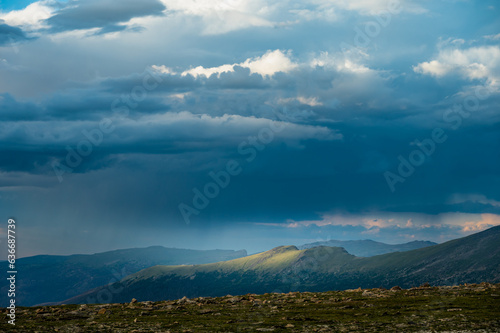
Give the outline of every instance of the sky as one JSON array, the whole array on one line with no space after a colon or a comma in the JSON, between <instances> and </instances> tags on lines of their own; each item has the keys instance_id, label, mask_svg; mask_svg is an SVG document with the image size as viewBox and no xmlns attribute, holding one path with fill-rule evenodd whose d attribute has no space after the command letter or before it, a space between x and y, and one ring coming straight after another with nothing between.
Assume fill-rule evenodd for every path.
<instances>
[{"instance_id":1,"label":"sky","mask_svg":"<svg viewBox=\"0 0 500 333\"><path fill-rule=\"evenodd\" d=\"M500 6L494 0L279 0L78 0L8 1L0 1L0 217L0 240L5 248L8 218L16 219L18 255L92 253L116 249L156 245L198 249L245 249L251 254L277 246L333 239L371 239L394 244L418 240L441 242L475 233L500 223Z\"/></svg>"}]
</instances>

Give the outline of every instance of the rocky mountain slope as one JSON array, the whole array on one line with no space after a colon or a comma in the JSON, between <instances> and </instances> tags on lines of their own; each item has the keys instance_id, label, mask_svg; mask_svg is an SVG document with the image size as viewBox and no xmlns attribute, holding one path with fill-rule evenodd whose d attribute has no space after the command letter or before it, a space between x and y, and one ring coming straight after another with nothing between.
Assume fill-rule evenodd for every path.
<instances>
[{"instance_id":1,"label":"rocky mountain slope","mask_svg":"<svg viewBox=\"0 0 500 333\"><path fill-rule=\"evenodd\" d=\"M406 252L399 252L366 258L355 257L341 248L331 247L315 247L310 249L300 250L293 246L284 246L259 254L218 263L187 266L155 266L128 276L122 280L113 284L97 288L89 292L66 300L65 303L87 303L98 298L99 294L113 294L114 302L125 302L133 298L143 301L155 301L191 297L211 297L233 294L302 291L315 291L340 290L360 287L367 288L383 287L388 288L396 284L407 288L428 282L434 285L486 282L500 283L500 227L494 227L485 231L466 237L441 244Z\"/></svg>"},{"instance_id":2,"label":"rocky mountain slope","mask_svg":"<svg viewBox=\"0 0 500 333\"><path fill-rule=\"evenodd\" d=\"M237 251L227 250L211 250L207 251L167 248L159 246L154 247L126 249L88 255L55 256L51 255L43 255L18 259L17 264L20 273L18 274L16 299L17 305L30 306L41 303L62 301L66 299L80 294L97 287L118 281L126 276L152 266L160 265L199 264L215 262L247 256L246 250ZM3 279L0 282L0 293L6 296L8 288L7 280ZM3 296L0 300L0 306L7 306L8 298Z\"/></svg>"},{"instance_id":3,"label":"rocky mountain slope","mask_svg":"<svg viewBox=\"0 0 500 333\"><path fill-rule=\"evenodd\" d=\"M362 289L316 293L301 293L295 292L283 294L271 293L260 295L252 294L211 298L200 297L158 302L139 302L134 299L122 304L49 306L17 309L16 332L163 332L357 332L417 332L421 333L440 332L456 333L475 332L500 332L500 285L482 284L439 287L423 286L406 290L396 287L389 290L379 289ZM0 324L0 331L13 330L4 319Z\"/></svg>"}]
</instances>

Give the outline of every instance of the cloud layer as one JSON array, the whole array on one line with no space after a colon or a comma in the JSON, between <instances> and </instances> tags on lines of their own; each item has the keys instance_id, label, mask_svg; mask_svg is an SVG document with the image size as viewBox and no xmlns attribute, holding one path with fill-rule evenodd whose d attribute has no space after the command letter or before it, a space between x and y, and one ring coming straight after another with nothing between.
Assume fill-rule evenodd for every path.
<instances>
[{"instance_id":1,"label":"cloud layer","mask_svg":"<svg viewBox=\"0 0 500 333\"><path fill-rule=\"evenodd\" d=\"M26 255L45 252L70 253L155 244L188 247L238 247L243 233L251 252L271 246L323 238L370 238L398 242L415 239L447 240L498 224L500 173L500 63L499 16L495 1L477 2L354 1L286 0L280 2L236 0L191 1L43 0L24 6L13 4L0 12L0 210L7 216L15 216L25 222ZM197 194L214 182L212 174L222 175L234 161L242 170L186 224L179 209L180 203L194 207Z\"/></svg>"}]
</instances>

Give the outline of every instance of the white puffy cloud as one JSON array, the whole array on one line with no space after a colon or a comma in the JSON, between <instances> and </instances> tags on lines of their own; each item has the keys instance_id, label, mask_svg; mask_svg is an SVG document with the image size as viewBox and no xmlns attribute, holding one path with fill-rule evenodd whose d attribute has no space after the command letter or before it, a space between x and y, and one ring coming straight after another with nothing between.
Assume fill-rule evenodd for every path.
<instances>
[{"instance_id":1,"label":"white puffy cloud","mask_svg":"<svg viewBox=\"0 0 500 333\"><path fill-rule=\"evenodd\" d=\"M327 52L322 52L311 60L307 62L298 63L293 60L291 51L273 50L268 50L266 53L259 57L250 58L241 63L225 64L214 67L207 67L200 66L183 71L181 76L191 75L195 77L205 76L207 78L215 74L218 78L222 73L233 72L236 66L250 69L251 74L259 74L264 77L269 77L279 72L288 73L299 68L304 68L308 70L317 67L322 67L331 71L359 74L372 74L378 72L369 68L353 57L349 58L340 53L336 54L330 54ZM164 65L154 65L152 68L164 74L176 74L174 70ZM312 103L303 103L307 105Z\"/></svg>"},{"instance_id":2,"label":"white puffy cloud","mask_svg":"<svg viewBox=\"0 0 500 333\"><path fill-rule=\"evenodd\" d=\"M274 51L269 51L261 57L253 59L248 59L243 63L241 65L242 67L246 67L250 69L251 73L257 73L263 75L272 75L278 72L288 72L296 68L297 64L293 62L290 58L290 52L284 53L278 49Z\"/></svg>"},{"instance_id":3,"label":"white puffy cloud","mask_svg":"<svg viewBox=\"0 0 500 333\"><path fill-rule=\"evenodd\" d=\"M27 30L37 30L46 27L44 21L52 16L55 10L54 5L54 1L46 0L48 1L41 1L35 2L29 5L25 8L21 10L16 10L8 12L0 12L0 20L3 20L8 25L21 27Z\"/></svg>"},{"instance_id":4,"label":"white puffy cloud","mask_svg":"<svg viewBox=\"0 0 500 333\"><path fill-rule=\"evenodd\" d=\"M485 230L491 227L500 225L500 216L495 214L480 214L481 218L477 220L471 221L466 222L463 227L463 232L469 233L473 233Z\"/></svg>"},{"instance_id":5,"label":"white puffy cloud","mask_svg":"<svg viewBox=\"0 0 500 333\"><path fill-rule=\"evenodd\" d=\"M233 72L234 68L237 64L225 64L220 66L214 67L206 68L202 66L199 66L189 70L184 71L182 74L183 76L190 75L195 76L193 77L198 77L202 75L206 77L210 77L211 75L215 74L218 76L223 73L228 72ZM162 73L166 73L163 71L162 69Z\"/></svg>"},{"instance_id":6,"label":"white puffy cloud","mask_svg":"<svg viewBox=\"0 0 500 333\"><path fill-rule=\"evenodd\" d=\"M402 213L376 212L378 213L354 214L339 213L329 214L323 214L319 220L311 220L301 221L289 220L285 223L256 223L260 225L275 226L286 228L298 228L312 226L323 227L332 226L355 227L362 227L366 229L368 233L377 233L385 229L398 230L406 234L418 231L432 230L449 228L457 230L464 234L470 234L485 230L491 227L500 225L500 216L495 214L444 213L437 215L432 215L410 212Z\"/></svg>"},{"instance_id":7,"label":"white puffy cloud","mask_svg":"<svg viewBox=\"0 0 500 333\"><path fill-rule=\"evenodd\" d=\"M182 72L183 76L190 74L196 77L203 75L209 77L215 73L219 77L221 73L228 72L233 72L236 65L237 66L250 69L250 72L259 74L263 76L271 76L278 72L283 72L287 73L299 66L290 59L292 53L288 52L283 52L280 50L275 50L273 51L269 51L260 57L248 59L241 63L235 64L225 64L217 67L207 68L201 66Z\"/></svg>"},{"instance_id":8,"label":"white puffy cloud","mask_svg":"<svg viewBox=\"0 0 500 333\"><path fill-rule=\"evenodd\" d=\"M358 54L331 54L328 52L322 52L311 60L310 66L315 67L317 66L335 70L339 72L363 73L374 72L372 70L361 63L359 58L368 56L360 51L359 50Z\"/></svg>"},{"instance_id":9,"label":"white puffy cloud","mask_svg":"<svg viewBox=\"0 0 500 333\"><path fill-rule=\"evenodd\" d=\"M275 95L261 95L261 104L289 107L300 119L310 118L314 113L309 108L322 106L335 107L341 102L344 106L365 103L373 108L384 107L391 99L392 89L387 85L392 76L389 72L371 69L362 63L360 57L344 55L340 52L334 53L323 52L318 54L295 60L289 51L274 50L268 51L261 56L247 59L241 62L232 64L223 64L213 67L206 67L200 66L177 72L171 68L164 65L156 65L151 68L163 74L185 77L189 75L194 77L197 83L202 86L209 82L211 88L223 86L228 87L274 87ZM261 75L262 80L257 80L254 74ZM277 72L287 74L282 76L274 76ZM257 95L253 92L252 100L257 100ZM237 72L237 68L243 68L247 70ZM294 86L288 86L292 81ZM237 75L237 80L232 82Z\"/></svg>"},{"instance_id":10,"label":"white puffy cloud","mask_svg":"<svg viewBox=\"0 0 500 333\"><path fill-rule=\"evenodd\" d=\"M413 70L418 73L429 75L436 77L441 77L453 73L458 74L469 80L484 80L487 85L494 86L498 85L500 81L500 46L480 46L464 49L449 47L440 48L437 58L427 62L423 62L413 67Z\"/></svg>"}]
</instances>

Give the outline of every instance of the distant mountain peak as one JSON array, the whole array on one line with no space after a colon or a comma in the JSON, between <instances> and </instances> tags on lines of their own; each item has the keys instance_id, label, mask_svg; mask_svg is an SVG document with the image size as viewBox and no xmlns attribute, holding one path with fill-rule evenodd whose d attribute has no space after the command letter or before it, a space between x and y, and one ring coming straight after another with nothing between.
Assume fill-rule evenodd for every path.
<instances>
[{"instance_id":1,"label":"distant mountain peak","mask_svg":"<svg viewBox=\"0 0 500 333\"><path fill-rule=\"evenodd\" d=\"M318 246L307 249L306 248L304 254L314 254L318 253L323 252L329 253L330 255L341 254L347 254L351 256L352 256L345 248L336 246L335 247L329 246Z\"/></svg>"},{"instance_id":2,"label":"distant mountain peak","mask_svg":"<svg viewBox=\"0 0 500 333\"><path fill-rule=\"evenodd\" d=\"M300 250L296 247L297 246L291 245L287 246L280 246L265 252L273 253L277 253L275 254L282 253L290 251L296 251Z\"/></svg>"},{"instance_id":3,"label":"distant mountain peak","mask_svg":"<svg viewBox=\"0 0 500 333\"><path fill-rule=\"evenodd\" d=\"M299 246L299 249L306 249L319 246L340 247L344 248L350 254L360 257L368 257L395 252L402 252L435 245L437 244L429 241L413 241L408 243L398 244L389 244L367 239L369 240L350 240L346 241L334 240L322 241L306 244Z\"/></svg>"}]
</instances>

